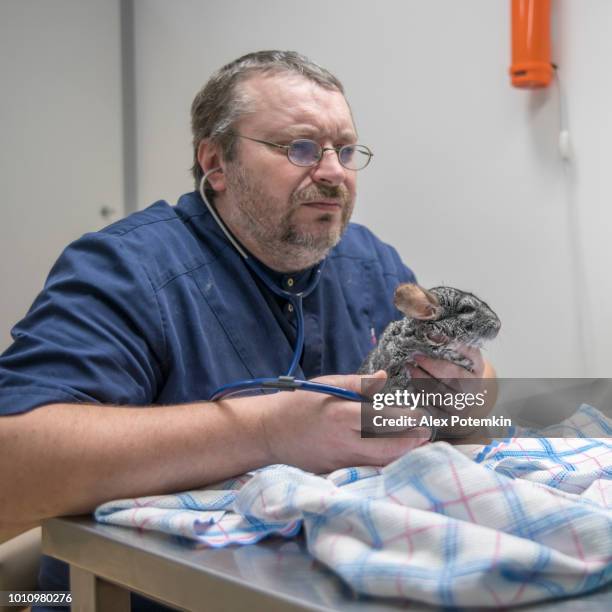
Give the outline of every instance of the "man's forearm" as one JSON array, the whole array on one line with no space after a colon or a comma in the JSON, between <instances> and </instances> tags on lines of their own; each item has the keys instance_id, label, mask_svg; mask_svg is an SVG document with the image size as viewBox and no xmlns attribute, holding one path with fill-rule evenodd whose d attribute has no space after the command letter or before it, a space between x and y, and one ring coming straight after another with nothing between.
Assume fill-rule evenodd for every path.
<instances>
[{"instance_id":1,"label":"man's forearm","mask_svg":"<svg viewBox=\"0 0 612 612\"><path fill-rule=\"evenodd\" d=\"M99 504L112 499L164 493L198 487L271 463L260 428L258 404L265 398L243 399L173 406L135 408L91 405L52 405L39 408L24 414L0 418L0 447L3 451L0 466L0 521L6 529L14 525L35 523L46 517L89 512Z\"/></svg>"}]
</instances>

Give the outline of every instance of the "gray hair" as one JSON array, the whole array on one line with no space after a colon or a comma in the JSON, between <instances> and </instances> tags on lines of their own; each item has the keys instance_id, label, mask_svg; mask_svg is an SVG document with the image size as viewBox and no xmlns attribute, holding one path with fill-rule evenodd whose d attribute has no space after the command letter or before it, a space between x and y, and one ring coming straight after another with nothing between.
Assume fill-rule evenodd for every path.
<instances>
[{"instance_id":1,"label":"gray hair","mask_svg":"<svg viewBox=\"0 0 612 612\"><path fill-rule=\"evenodd\" d=\"M193 138L193 165L191 170L195 180L196 189L198 189L203 173L197 158L199 144L204 138L219 144L224 158L230 162L235 156L235 138L231 130L232 126L247 113L253 112L254 102L238 85L254 74L275 75L285 73L298 74L329 90L337 90L344 95L344 89L340 81L328 71L297 52L289 51L270 50L251 53L243 56L224 66L215 73L196 95L191 107L191 123ZM207 187L206 196L212 196L211 190Z\"/></svg>"}]
</instances>

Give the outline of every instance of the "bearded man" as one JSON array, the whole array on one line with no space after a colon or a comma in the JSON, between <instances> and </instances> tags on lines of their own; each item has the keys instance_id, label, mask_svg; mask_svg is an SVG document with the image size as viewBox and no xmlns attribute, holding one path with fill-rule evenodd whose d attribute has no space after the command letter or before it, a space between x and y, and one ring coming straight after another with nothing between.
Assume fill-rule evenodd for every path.
<instances>
[{"instance_id":1,"label":"bearded man","mask_svg":"<svg viewBox=\"0 0 612 612\"><path fill-rule=\"evenodd\" d=\"M298 318L303 317L304 347L295 360L293 374L360 393L362 378L354 373L388 323L400 317L391 300L396 285L416 280L394 249L380 241L367 228L349 223L355 201L357 173L368 165L373 153L360 142L342 85L332 74L295 52L267 51L248 54L221 68L198 93L192 105L195 191L182 196L175 207L161 201L69 246L52 269L48 281L25 318L13 330L14 343L0 358L0 439L1 523L17 532L50 516L86 513L108 500L192 489L269 464L283 463L320 473L351 465L385 465L428 438L361 439L360 403L329 395L299 391L212 400L217 390L236 381L283 375L292 363L298 336ZM491 373L477 349L464 349L475 365L472 374L450 363L419 357L419 367L436 378L483 377ZM45 590L66 590L65 565L46 557L39 586ZM301 300L304 314L295 311Z\"/></svg>"}]
</instances>

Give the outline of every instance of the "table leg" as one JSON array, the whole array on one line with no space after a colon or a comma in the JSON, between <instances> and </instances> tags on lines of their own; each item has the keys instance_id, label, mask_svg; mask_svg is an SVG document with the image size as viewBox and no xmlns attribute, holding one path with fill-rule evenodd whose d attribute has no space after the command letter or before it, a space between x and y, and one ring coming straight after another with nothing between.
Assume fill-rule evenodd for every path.
<instances>
[{"instance_id":1,"label":"table leg","mask_svg":"<svg viewBox=\"0 0 612 612\"><path fill-rule=\"evenodd\" d=\"M70 564L70 588L72 595L71 612L130 612L130 594L129 590L100 578L88 571Z\"/></svg>"}]
</instances>

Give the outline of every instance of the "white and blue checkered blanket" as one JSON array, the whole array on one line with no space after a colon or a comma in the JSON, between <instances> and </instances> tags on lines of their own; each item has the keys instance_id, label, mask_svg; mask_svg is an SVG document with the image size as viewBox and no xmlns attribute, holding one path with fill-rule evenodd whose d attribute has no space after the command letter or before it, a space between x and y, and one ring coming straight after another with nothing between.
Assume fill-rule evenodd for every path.
<instances>
[{"instance_id":1,"label":"white and blue checkered blanket","mask_svg":"<svg viewBox=\"0 0 612 612\"><path fill-rule=\"evenodd\" d=\"M361 467L338 470L324 477L283 465L274 466L203 489L176 494L114 501L100 506L94 515L99 522L167 532L213 547L253 543L273 533L291 537L304 527L309 553L333 570L359 594L407 598L444 606L507 606L588 592L612 580L612 423L591 407L583 406L564 425L571 428L579 423L582 438L511 438L464 452L442 441L419 447L384 468Z\"/></svg>"}]
</instances>

